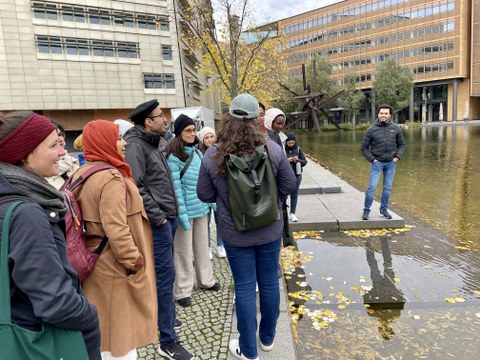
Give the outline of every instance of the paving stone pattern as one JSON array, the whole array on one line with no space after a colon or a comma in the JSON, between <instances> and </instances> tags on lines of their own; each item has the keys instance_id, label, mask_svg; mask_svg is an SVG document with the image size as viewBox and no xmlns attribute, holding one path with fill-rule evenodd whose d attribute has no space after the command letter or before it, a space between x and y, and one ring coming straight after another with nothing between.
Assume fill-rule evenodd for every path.
<instances>
[{"instance_id":1,"label":"paving stone pattern","mask_svg":"<svg viewBox=\"0 0 480 360\"><path fill-rule=\"evenodd\" d=\"M221 284L222 289L217 292L196 289L193 294L191 307L185 308L177 304L176 306L177 316L183 323L182 329L177 331L177 335L182 344L194 354L195 358L204 360L209 359L227 359L228 355L228 345L231 333L233 306L233 299L234 291L233 282L227 258L217 258L215 241L216 230L214 222L212 222L211 234L212 240L212 249L214 254L213 261L215 278ZM158 342L138 349L138 359L144 360L165 359L157 353Z\"/></svg>"}]
</instances>

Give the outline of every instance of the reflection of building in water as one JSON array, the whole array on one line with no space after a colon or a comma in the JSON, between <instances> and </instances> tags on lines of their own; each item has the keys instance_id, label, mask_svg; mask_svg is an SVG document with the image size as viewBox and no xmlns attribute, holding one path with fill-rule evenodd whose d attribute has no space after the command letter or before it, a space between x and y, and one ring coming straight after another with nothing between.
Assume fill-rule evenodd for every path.
<instances>
[{"instance_id":1,"label":"reflection of building in water","mask_svg":"<svg viewBox=\"0 0 480 360\"><path fill-rule=\"evenodd\" d=\"M372 282L372 288L363 295L364 303L369 306L367 312L371 316L377 318L380 323L379 331L384 339L389 340L393 337L394 333L392 324L395 319L399 318L405 302L405 298L401 290L395 286L394 273L392 262L392 258L389 247L388 241L386 237L382 237L380 240L383 259L383 276L380 270L375 257L375 252L371 246L371 241L367 239L366 252L367 262L370 268L370 274Z\"/></svg>"}]
</instances>

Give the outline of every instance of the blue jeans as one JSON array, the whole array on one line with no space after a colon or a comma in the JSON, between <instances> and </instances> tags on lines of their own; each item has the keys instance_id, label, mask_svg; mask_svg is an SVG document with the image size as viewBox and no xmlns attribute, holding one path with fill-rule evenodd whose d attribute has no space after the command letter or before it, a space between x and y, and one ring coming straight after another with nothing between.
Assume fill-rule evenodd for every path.
<instances>
[{"instance_id":1,"label":"blue jeans","mask_svg":"<svg viewBox=\"0 0 480 360\"><path fill-rule=\"evenodd\" d=\"M364 211L369 211L372 205L375 192L377 186L382 172L383 174L383 187L381 201L380 211L388 209L388 206L391 193L392 187L395 171L396 163L395 161L385 162L376 161L371 163L370 176L369 184L365 196Z\"/></svg>"},{"instance_id":2,"label":"blue jeans","mask_svg":"<svg viewBox=\"0 0 480 360\"><path fill-rule=\"evenodd\" d=\"M294 191L290 194L290 213L296 214L296 211L298 196L299 189L302 179L302 175L297 175L296 178L296 187Z\"/></svg>"},{"instance_id":3,"label":"blue jeans","mask_svg":"<svg viewBox=\"0 0 480 360\"><path fill-rule=\"evenodd\" d=\"M217 218L217 213L212 208L208 215L208 246L210 249L211 243L211 233L210 229L211 219L211 213L213 212L216 226L217 246L222 246L225 244L224 243L220 230Z\"/></svg>"},{"instance_id":4,"label":"blue jeans","mask_svg":"<svg viewBox=\"0 0 480 360\"><path fill-rule=\"evenodd\" d=\"M240 335L239 340L240 349L243 355L252 359L257 357L257 343L256 332L257 328L256 305L256 283L258 283L259 290L261 319L259 329L259 335L261 342L265 345L271 345L274 341L276 330L276 325L279 314L280 299L278 271L279 257L282 238L268 244L246 247L236 247L224 244L235 284L235 302L237 317L237 329Z\"/></svg>"},{"instance_id":5,"label":"blue jeans","mask_svg":"<svg viewBox=\"0 0 480 360\"><path fill-rule=\"evenodd\" d=\"M152 226L153 245L155 264L157 290L158 310L158 327L160 334L160 344L165 345L177 339L174 327L176 318L173 292L173 288L175 277L175 270L173 258L173 240L178 224L178 219L169 219L166 223L158 227Z\"/></svg>"}]
</instances>

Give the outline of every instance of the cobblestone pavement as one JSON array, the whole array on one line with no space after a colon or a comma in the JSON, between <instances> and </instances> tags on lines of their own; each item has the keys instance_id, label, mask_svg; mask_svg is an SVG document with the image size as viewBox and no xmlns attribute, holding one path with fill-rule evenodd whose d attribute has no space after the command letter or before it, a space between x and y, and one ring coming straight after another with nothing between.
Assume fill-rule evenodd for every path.
<instances>
[{"instance_id":1,"label":"cobblestone pavement","mask_svg":"<svg viewBox=\"0 0 480 360\"><path fill-rule=\"evenodd\" d=\"M182 344L194 354L195 358L204 360L209 359L227 359L228 355L228 347L231 331L233 308L233 297L234 293L233 282L227 258L219 258L216 256L215 233L215 227L213 224L212 231L212 242L214 274L216 279L221 285L222 289L217 292L196 289L193 294L191 307L185 308L176 304L177 318L183 322L183 326L181 330L177 331L177 335ZM138 359L144 360L165 359L157 353L158 342L138 349Z\"/></svg>"}]
</instances>

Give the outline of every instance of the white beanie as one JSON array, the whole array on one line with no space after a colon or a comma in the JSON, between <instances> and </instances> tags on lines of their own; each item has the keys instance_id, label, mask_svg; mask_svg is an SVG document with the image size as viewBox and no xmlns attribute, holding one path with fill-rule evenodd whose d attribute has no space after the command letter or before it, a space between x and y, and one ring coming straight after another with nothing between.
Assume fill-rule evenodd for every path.
<instances>
[{"instance_id":1,"label":"white beanie","mask_svg":"<svg viewBox=\"0 0 480 360\"><path fill-rule=\"evenodd\" d=\"M281 115L282 116L286 117L283 111L277 108L269 108L265 113L265 115L264 124L266 128L271 130L272 128L272 124L276 117Z\"/></svg>"},{"instance_id":2,"label":"white beanie","mask_svg":"<svg viewBox=\"0 0 480 360\"><path fill-rule=\"evenodd\" d=\"M203 144L203 140L206 134L207 135L208 133L212 133L216 138L216 134L214 129L209 127L204 127L199 131L198 136L201 143Z\"/></svg>"},{"instance_id":3,"label":"white beanie","mask_svg":"<svg viewBox=\"0 0 480 360\"><path fill-rule=\"evenodd\" d=\"M118 125L119 125L119 129L122 136L126 133L127 129L128 130L135 125L134 124L128 121L122 119L118 119L113 122Z\"/></svg>"}]
</instances>

